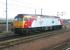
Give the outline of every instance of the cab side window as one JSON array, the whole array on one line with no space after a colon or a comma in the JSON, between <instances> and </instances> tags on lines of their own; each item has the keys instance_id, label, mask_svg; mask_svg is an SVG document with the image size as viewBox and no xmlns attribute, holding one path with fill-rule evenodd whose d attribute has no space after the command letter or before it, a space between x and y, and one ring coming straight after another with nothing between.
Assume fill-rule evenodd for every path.
<instances>
[{"instance_id":1,"label":"cab side window","mask_svg":"<svg viewBox=\"0 0 70 50\"><path fill-rule=\"evenodd\" d=\"M22 20L24 19L19 17L18 20L20 21L24 21Z\"/></svg>"}]
</instances>

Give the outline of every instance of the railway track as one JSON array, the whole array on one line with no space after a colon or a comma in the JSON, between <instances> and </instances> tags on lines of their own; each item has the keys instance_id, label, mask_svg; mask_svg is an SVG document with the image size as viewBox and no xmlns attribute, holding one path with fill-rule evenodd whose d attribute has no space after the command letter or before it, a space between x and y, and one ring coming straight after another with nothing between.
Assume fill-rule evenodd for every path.
<instances>
[{"instance_id":1,"label":"railway track","mask_svg":"<svg viewBox=\"0 0 70 50\"><path fill-rule=\"evenodd\" d=\"M27 35L28 36L24 35L13 34L15 33L10 34L11 32L6 35L4 35L0 36L0 41L3 41L13 39L24 37L25 38L26 38L30 37L28 38L33 37L38 37L36 36L40 37L41 35L41 38L44 34L45 36L48 35L46 36L53 35L53 33L51 32L57 32L58 31L59 32L64 30L60 30L54 31L56 30L53 31L41 32L40 31L37 35L37 32L36 35L30 35L29 36ZM40 33L41 34L39 34L39 33ZM52 34L51 35L51 33L52 33Z\"/></svg>"},{"instance_id":2,"label":"railway track","mask_svg":"<svg viewBox=\"0 0 70 50\"><path fill-rule=\"evenodd\" d=\"M0 38L0 42L3 41L16 38L17 38L21 37L15 34L11 35L2 35Z\"/></svg>"},{"instance_id":3,"label":"railway track","mask_svg":"<svg viewBox=\"0 0 70 50\"><path fill-rule=\"evenodd\" d=\"M3 37L6 39L2 40L1 40L0 44L0 48L2 48L14 45L22 43L31 41L32 40L36 40L36 39L48 37L52 35L57 35L58 33L61 34L59 33L69 32L70 30L68 29L69 30L65 29L67 30L63 29L61 30L51 31L42 33L40 34L29 36L24 37L22 36L13 36ZM3 38L2 37L2 39L3 39Z\"/></svg>"}]
</instances>

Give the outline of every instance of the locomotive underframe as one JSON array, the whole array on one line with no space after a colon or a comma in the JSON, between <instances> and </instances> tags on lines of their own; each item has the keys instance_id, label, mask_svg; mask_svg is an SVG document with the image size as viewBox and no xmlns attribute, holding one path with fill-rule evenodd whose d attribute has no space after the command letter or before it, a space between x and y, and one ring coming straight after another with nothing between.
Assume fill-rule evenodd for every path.
<instances>
[{"instance_id":1,"label":"locomotive underframe","mask_svg":"<svg viewBox=\"0 0 70 50\"><path fill-rule=\"evenodd\" d=\"M22 34L27 35L36 34L38 32L43 32L51 30L60 30L62 27L62 25L57 25L55 26L51 26L43 27L39 27L27 28L15 28L14 31L16 34L20 34L21 35Z\"/></svg>"}]
</instances>

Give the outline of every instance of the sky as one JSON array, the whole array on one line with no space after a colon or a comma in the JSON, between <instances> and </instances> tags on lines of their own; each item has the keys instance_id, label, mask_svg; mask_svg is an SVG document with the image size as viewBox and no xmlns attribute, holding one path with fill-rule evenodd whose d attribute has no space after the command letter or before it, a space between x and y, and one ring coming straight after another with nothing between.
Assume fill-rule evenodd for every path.
<instances>
[{"instance_id":1,"label":"sky","mask_svg":"<svg viewBox=\"0 0 70 50\"><path fill-rule=\"evenodd\" d=\"M35 8L36 10L36 14L41 14L41 8L42 10L42 15L48 15L53 16L57 16L57 12L58 12L58 16L61 18L66 19L70 19L70 5L69 7L70 3L70 0L7 0L8 2L8 6L7 11L8 9L8 15L7 16L9 20L11 18L12 19L18 14L35 14ZM6 7L5 9L6 5L6 0L0 0L0 18L6 18ZM63 15L62 17L62 13L63 11Z\"/></svg>"}]
</instances>

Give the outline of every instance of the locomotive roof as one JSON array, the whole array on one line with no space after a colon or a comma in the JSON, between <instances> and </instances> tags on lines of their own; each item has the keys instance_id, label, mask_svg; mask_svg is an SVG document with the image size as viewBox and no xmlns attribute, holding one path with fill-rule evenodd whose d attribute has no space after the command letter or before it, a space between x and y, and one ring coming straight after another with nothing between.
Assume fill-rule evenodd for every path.
<instances>
[{"instance_id":1,"label":"locomotive roof","mask_svg":"<svg viewBox=\"0 0 70 50\"><path fill-rule=\"evenodd\" d=\"M17 17L20 16L25 16L23 15L28 16L42 16L47 17L56 18L60 18L57 16L52 16L46 15L34 14L18 14Z\"/></svg>"}]
</instances>

